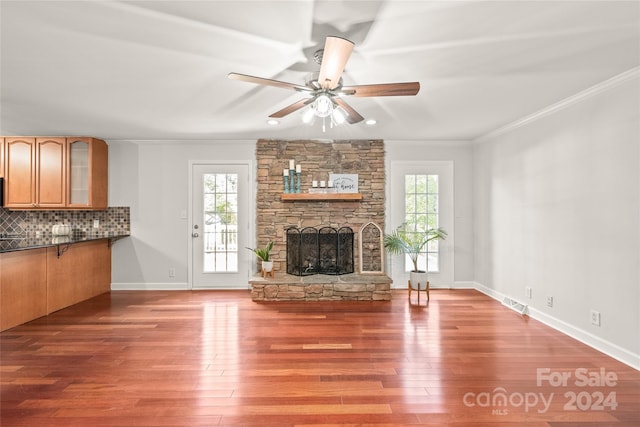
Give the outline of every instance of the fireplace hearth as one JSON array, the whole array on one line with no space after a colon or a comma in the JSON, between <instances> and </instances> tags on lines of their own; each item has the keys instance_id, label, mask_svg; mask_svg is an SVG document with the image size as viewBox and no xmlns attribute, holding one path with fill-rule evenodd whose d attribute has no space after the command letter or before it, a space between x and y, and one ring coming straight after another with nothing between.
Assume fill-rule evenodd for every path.
<instances>
[{"instance_id":1,"label":"fireplace hearth","mask_svg":"<svg viewBox=\"0 0 640 427\"><path fill-rule=\"evenodd\" d=\"M288 227L286 233L287 273L298 276L305 276L317 274L338 275L354 273L354 231L349 227L342 227L337 229L332 227L307 227L300 229L296 227Z\"/></svg>"}]
</instances>

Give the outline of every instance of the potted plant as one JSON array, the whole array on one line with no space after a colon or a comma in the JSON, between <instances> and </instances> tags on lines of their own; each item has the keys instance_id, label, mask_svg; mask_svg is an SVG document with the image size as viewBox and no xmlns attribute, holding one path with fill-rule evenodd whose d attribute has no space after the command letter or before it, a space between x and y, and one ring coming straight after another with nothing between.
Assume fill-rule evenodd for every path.
<instances>
[{"instance_id":1,"label":"potted plant","mask_svg":"<svg viewBox=\"0 0 640 427\"><path fill-rule=\"evenodd\" d=\"M270 253L274 245L274 241L270 241L264 248L255 248L257 249L246 247L250 250L261 260L262 268L263 273L270 273L273 269L273 261L270 260Z\"/></svg>"},{"instance_id":2,"label":"potted plant","mask_svg":"<svg viewBox=\"0 0 640 427\"><path fill-rule=\"evenodd\" d=\"M426 288L427 280L427 272L418 269L418 260L420 253L424 251L429 242L433 240L440 239L444 240L447 236L447 232L441 228L435 228L424 231L407 223L403 223L390 234L385 234L384 239L384 245L391 254L407 254L413 263L413 269L410 273L410 280L412 288L420 290Z\"/></svg>"}]
</instances>

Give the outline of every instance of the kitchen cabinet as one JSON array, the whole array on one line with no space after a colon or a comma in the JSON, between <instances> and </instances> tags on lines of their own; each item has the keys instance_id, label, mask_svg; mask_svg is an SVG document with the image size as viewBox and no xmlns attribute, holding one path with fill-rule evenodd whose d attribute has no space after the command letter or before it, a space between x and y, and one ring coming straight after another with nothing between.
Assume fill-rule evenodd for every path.
<instances>
[{"instance_id":1,"label":"kitchen cabinet","mask_svg":"<svg viewBox=\"0 0 640 427\"><path fill-rule=\"evenodd\" d=\"M4 138L0 138L0 177L4 177L5 163L5 158L4 160L5 152L5 140Z\"/></svg>"},{"instance_id":2,"label":"kitchen cabinet","mask_svg":"<svg viewBox=\"0 0 640 427\"><path fill-rule=\"evenodd\" d=\"M6 182L5 207L30 209L35 208L63 208L66 204L65 180L66 176L66 138L6 138Z\"/></svg>"},{"instance_id":3,"label":"kitchen cabinet","mask_svg":"<svg viewBox=\"0 0 640 427\"><path fill-rule=\"evenodd\" d=\"M67 138L69 178L67 184L67 188L69 196L67 206L71 208L88 209L106 209L108 205L108 148L106 142L98 139L86 137Z\"/></svg>"},{"instance_id":4,"label":"kitchen cabinet","mask_svg":"<svg viewBox=\"0 0 640 427\"><path fill-rule=\"evenodd\" d=\"M5 330L30 321L85 300L110 291L111 283L111 251L109 238L84 242L0 253L0 330Z\"/></svg>"},{"instance_id":5,"label":"kitchen cabinet","mask_svg":"<svg viewBox=\"0 0 640 427\"><path fill-rule=\"evenodd\" d=\"M0 253L0 330L4 330L43 316L47 314L47 293L46 248L32 250Z\"/></svg>"},{"instance_id":6,"label":"kitchen cabinet","mask_svg":"<svg viewBox=\"0 0 640 427\"><path fill-rule=\"evenodd\" d=\"M59 257L59 247L47 247L47 289L46 308L48 314L93 297L110 291L111 281L111 251L108 239L103 239L69 245Z\"/></svg>"},{"instance_id":7,"label":"kitchen cabinet","mask_svg":"<svg viewBox=\"0 0 640 427\"><path fill-rule=\"evenodd\" d=\"M40 208L64 208L66 204L66 152L67 146L65 138L36 138L35 144L36 154L35 158L36 164L34 169L35 175L35 205Z\"/></svg>"},{"instance_id":8,"label":"kitchen cabinet","mask_svg":"<svg viewBox=\"0 0 640 427\"><path fill-rule=\"evenodd\" d=\"M36 179L35 173L36 163L35 159L36 151L35 138L26 138L16 137L14 138L5 138L5 207L10 208L31 208L35 207L36 199L35 195Z\"/></svg>"},{"instance_id":9,"label":"kitchen cabinet","mask_svg":"<svg viewBox=\"0 0 640 427\"><path fill-rule=\"evenodd\" d=\"M105 141L88 137L17 137L13 138L5 137L5 207L16 210L39 209L73 209L102 210L108 207L108 149Z\"/></svg>"}]
</instances>

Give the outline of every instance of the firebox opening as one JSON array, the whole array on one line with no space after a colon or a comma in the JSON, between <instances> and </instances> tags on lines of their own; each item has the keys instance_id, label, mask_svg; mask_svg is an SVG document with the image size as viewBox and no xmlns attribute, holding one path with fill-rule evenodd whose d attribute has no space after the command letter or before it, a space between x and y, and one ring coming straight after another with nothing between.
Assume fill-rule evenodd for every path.
<instances>
[{"instance_id":1,"label":"firebox opening","mask_svg":"<svg viewBox=\"0 0 640 427\"><path fill-rule=\"evenodd\" d=\"M339 275L354 273L354 231L349 227L342 227L338 229L331 227L306 227L302 229L295 227L286 228L287 243L287 274L302 276L317 274Z\"/></svg>"}]
</instances>

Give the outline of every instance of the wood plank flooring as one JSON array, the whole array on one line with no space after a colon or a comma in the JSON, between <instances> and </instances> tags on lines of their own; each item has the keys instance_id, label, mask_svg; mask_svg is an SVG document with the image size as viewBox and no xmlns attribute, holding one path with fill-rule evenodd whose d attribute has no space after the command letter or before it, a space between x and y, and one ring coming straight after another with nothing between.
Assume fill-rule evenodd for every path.
<instances>
[{"instance_id":1,"label":"wood plank flooring","mask_svg":"<svg viewBox=\"0 0 640 427\"><path fill-rule=\"evenodd\" d=\"M533 320L521 316L474 290L432 290L428 308L408 305L405 291L397 290L391 302L251 302L249 291L195 291L147 292L121 291L105 294L0 334L1 387L0 426L332 426L336 425L405 426L640 426L640 372L631 368Z\"/></svg>"}]
</instances>

